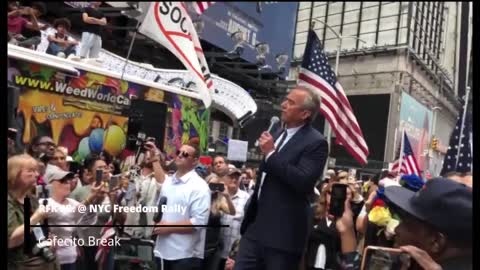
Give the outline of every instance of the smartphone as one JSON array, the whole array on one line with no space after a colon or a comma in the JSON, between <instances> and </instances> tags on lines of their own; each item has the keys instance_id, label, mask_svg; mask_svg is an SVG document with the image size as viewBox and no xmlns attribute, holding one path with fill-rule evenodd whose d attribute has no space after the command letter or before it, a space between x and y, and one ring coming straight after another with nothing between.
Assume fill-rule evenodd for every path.
<instances>
[{"instance_id":1,"label":"smartphone","mask_svg":"<svg viewBox=\"0 0 480 270\"><path fill-rule=\"evenodd\" d=\"M97 169L96 172L96 176L95 180L96 182L96 186L100 185L102 181L103 177L103 170L101 169Z\"/></svg>"},{"instance_id":2,"label":"smartphone","mask_svg":"<svg viewBox=\"0 0 480 270\"><path fill-rule=\"evenodd\" d=\"M384 270L406 270L410 268L411 262L411 256L399 249L381 247L373 246L369 246L365 248L363 255L361 270Z\"/></svg>"},{"instance_id":3,"label":"smartphone","mask_svg":"<svg viewBox=\"0 0 480 270\"><path fill-rule=\"evenodd\" d=\"M330 204L329 210L329 214L333 215L335 217L340 217L343 215L345 202L347 194L347 185L338 183L336 183L332 185Z\"/></svg>"},{"instance_id":4,"label":"smartphone","mask_svg":"<svg viewBox=\"0 0 480 270\"><path fill-rule=\"evenodd\" d=\"M223 183L209 183L209 187L211 191L216 191L223 192L225 187Z\"/></svg>"},{"instance_id":5,"label":"smartphone","mask_svg":"<svg viewBox=\"0 0 480 270\"><path fill-rule=\"evenodd\" d=\"M120 177L121 176L113 176L110 178L109 187L109 191L111 191L119 185Z\"/></svg>"}]
</instances>

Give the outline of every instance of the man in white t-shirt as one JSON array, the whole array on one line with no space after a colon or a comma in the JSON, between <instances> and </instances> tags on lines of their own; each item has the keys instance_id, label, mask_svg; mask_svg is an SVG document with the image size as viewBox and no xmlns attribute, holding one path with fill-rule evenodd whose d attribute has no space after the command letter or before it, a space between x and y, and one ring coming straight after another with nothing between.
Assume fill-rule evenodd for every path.
<instances>
[{"instance_id":1,"label":"man in white t-shirt","mask_svg":"<svg viewBox=\"0 0 480 270\"><path fill-rule=\"evenodd\" d=\"M157 235L154 254L157 259L157 265L165 270L198 270L202 269L204 254L206 235L206 228L197 226L207 226L209 217L211 200L211 194L207 183L196 173L194 169L198 162L200 151L196 145L184 145L179 149L175 162L178 171L172 176L167 176L161 167L158 156L159 154L153 143L147 141L146 146L156 157L148 159L152 162L154 168L158 168L159 173L154 176L162 185L160 195L157 204L165 197L166 199L166 211L163 211L162 220L156 224L163 226L154 228L153 235Z\"/></svg>"}]
</instances>

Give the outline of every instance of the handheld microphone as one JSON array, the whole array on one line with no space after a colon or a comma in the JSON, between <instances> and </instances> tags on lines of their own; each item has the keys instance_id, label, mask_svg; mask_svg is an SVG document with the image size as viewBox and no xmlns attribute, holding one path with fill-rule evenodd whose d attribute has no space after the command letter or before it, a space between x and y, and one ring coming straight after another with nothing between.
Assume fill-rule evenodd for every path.
<instances>
[{"instance_id":1,"label":"handheld microphone","mask_svg":"<svg viewBox=\"0 0 480 270\"><path fill-rule=\"evenodd\" d=\"M280 123L280 121L279 117L275 116L273 116L270 120L270 124L268 130L266 130L270 133L272 130L274 125L278 123L279 121ZM257 140L255 144L255 147L258 147L259 145L259 141Z\"/></svg>"},{"instance_id":2,"label":"handheld microphone","mask_svg":"<svg viewBox=\"0 0 480 270\"><path fill-rule=\"evenodd\" d=\"M159 210L154 217L153 221L156 223L160 222L162 218L163 214L162 207L167 204L167 197L163 196L159 198L158 209Z\"/></svg>"}]
</instances>

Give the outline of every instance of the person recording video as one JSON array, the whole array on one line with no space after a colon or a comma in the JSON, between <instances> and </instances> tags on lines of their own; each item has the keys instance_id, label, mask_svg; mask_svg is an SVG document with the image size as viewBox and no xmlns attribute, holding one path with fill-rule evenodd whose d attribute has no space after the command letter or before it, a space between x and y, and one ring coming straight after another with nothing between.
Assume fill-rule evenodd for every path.
<instances>
[{"instance_id":1,"label":"person recording video","mask_svg":"<svg viewBox=\"0 0 480 270\"><path fill-rule=\"evenodd\" d=\"M72 198L79 202L87 202L88 197L92 194L94 186L98 185L102 182L108 183L110 179L109 169L105 161L100 156L93 154L89 154L84 161L85 175L84 180L86 180L86 184L77 190ZM97 269L97 263L95 259L98 247L90 245L88 240L90 236L100 240L101 236L102 226L98 227L90 227L82 231L78 231L78 235L87 245L83 246L83 259L79 263L83 265L87 269ZM101 207L97 212L97 222L93 225L105 225L111 217L111 207ZM99 204L103 206L107 205L111 206L111 198L105 192L99 200Z\"/></svg>"},{"instance_id":2,"label":"person recording video","mask_svg":"<svg viewBox=\"0 0 480 270\"><path fill-rule=\"evenodd\" d=\"M156 235L156 244L154 252L158 267L163 266L164 270L176 269L181 270L198 269L202 269L204 254L206 232L205 228L193 227L200 225L207 226L210 209L211 194L207 183L195 172L195 168L198 163L200 152L198 145L188 144L182 146L177 153L175 163L177 170L173 176L166 176L157 157L153 157L153 166L158 168L155 178L162 183L162 188L160 192L158 203L164 202L167 209L178 207L185 210L177 211L168 211L164 212L161 220L156 224L165 226L155 228L152 234ZM184 227L166 227L171 225ZM153 144L147 147L153 148Z\"/></svg>"},{"instance_id":3,"label":"person recording video","mask_svg":"<svg viewBox=\"0 0 480 270\"><path fill-rule=\"evenodd\" d=\"M163 156L155 145L154 140L148 140L144 145L145 152L144 154L144 158L140 166L140 174L133 177L134 189L134 195L131 205L140 205L149 207L151 206L155 206L161 189L161 185L160 178L162 173L159 169L165 170L165 162ZM125 225L155 225L153 220L155 215L156 214L151 212L141 213L134 212L126 215ZM153 227L126 227L125 232L131 236L147 239L151 238L153 230Z\"/></svg>"}]
</instances>

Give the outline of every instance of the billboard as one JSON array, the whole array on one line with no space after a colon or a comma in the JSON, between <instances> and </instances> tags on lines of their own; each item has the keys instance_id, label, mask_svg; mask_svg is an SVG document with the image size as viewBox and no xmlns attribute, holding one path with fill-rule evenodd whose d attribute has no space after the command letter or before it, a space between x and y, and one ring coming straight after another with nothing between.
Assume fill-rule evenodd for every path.
<instances>
[{"instance_id":1,"label":"billboard","mask_svg":"<svg viewBox=\"0 0 480 270\"><path fill-rule=\"evenodd\" d=\"M294 31L296 19L298 2L257 2L226 2L217 2L207 9L200 17L191 9L188 10L193 19L201 19L204 23L204 30L199 34L200 38L210 43L227 51L232 50L235 45L230 36L233 33L240 30L246 35L246 43L244 47L244 51L241 57L248 62L255 63L257 53L255 49L255 45L261 42L269 43L270 48L270 52L266 57L266 63L276 70L276 65L275 56L282 53L287 54L290 61L292 58ZM289 65L286 67L288 72Z\"/></svg>"},{"instance_id":2,"label":"billboard","mask_svg":"<svg viewBox=\"0 0 480 270\"><path fill-rule=\"evenodd\" d=\"M411 96L404 92L402 93L399 126L397 133L396 149L399 149L399 145L402 137L402 132L405 131L409 139L415 156L421 171L425 171L428 167L428 159L427 161L430 138L432 131L432 124L433 113L426 107L420 103Z\"/></svg>"},{"instance_id":3,"label":"billboard","mask_svg":"<svg viewBox=\"0 0 480 270\"><path fill-rule=\"evenodd\" d=\"M20 89L20 94L16 116L19 135L17 142L22 148L29 143L34 136L45 135L52 137L56 144L68 148L69 154L76 160L81 162L88 153L105 151L115 157L124 158L132 154L126 148L128 121L128 109L131 103L131 97L158 102L165 103L168 108L166 119L158 119L158 121L166 121L166 130L164 145L166 154L173 157L182 144L195 139L206 152L208 140L208 112L199 100L124 80L84 70L79 70L80 76L69 75L57 69L29 62L9 58L8 79L11 83Z\"/></svg>"}]
</instances>

